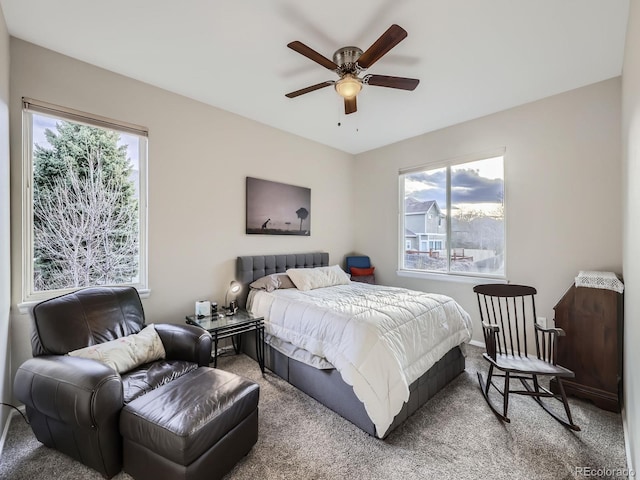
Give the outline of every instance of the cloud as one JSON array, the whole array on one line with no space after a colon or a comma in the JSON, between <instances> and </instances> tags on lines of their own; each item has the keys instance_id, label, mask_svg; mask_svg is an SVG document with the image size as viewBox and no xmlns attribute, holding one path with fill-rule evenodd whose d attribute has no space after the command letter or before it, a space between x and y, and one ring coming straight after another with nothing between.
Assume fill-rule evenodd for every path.
<instances>
[{"instance_id":1,"label":"cloud","mask_svg":"<svg viewBox=\"0 0 640 480\"><path fill-rule=\"evenodd\" d=\"M405 178L405 193L419 201L426 201L435 200L443 209L446 204L446 171L441 169L430 173L428 172L421 172L408 175Z\"/></svg>"},{"instance_id":2,"label":"cloud","mask_svg":"<svg viewBox=\"0 0 640 480\"><path fill-rule=\"evenodd\" d=\"M439 169L432 172L421 172L412 174L408 176L413 180L419 182L432 186L443 186L446 181L446 171L443 169Z\"/></svg>"},{"instance_id":3,"label":"cloud","mask_svg":"<svg viewBox=\"0 0 640 480\"><path fill-rule=\"evenodd\" d=\"M464 169L456 168L451 171L452 190L451 188L452 204L461 203L501 203L503 198L503 180L481 177L477 169ZM446 169L439 169L432 172L422 172L410 174L405 177L405 191L407 195L421 201L436 200L442 208L446 203Z\"/></svg>"},{"instance_id":4,"label":"cloud","mask_svg":"<svg viewBox=\"0 0 640 480\"><path fill-rule=\"evenodd\" d=\"M492 179L480 176L477 170L471 169L457 169L452 171L452 203L497 203L502 202L503 196L503 179Z\"/></svg>"}]
</instances>

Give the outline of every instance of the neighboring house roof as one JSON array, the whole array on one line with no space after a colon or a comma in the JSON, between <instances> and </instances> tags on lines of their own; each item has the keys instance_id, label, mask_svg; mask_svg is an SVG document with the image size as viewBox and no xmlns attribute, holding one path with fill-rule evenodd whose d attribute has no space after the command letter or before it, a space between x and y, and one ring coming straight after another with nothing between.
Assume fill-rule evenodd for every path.
<instances>
[{"instance_id":1,"label":"neighboring house roof","mask_svg":"<svg viewBox=\"0 0 640 480\"><path fill-rule=\"evenodd\" d=\"M419 201L411 197L410 197L405 200L405 213L426 213L435 206L438 215L441 211L440 208L435 200Z\"/></svg>"},{"instance_id":2,"label":"neighboring house roof","mask_svg":"<svg viewBox=\"0 0 640 480\"><path fill-rule=\"evenodd\" d=\"M416 233L410 230L405 228L405 237L416 237L417 235Z\"/></svg>"}]
</instances>

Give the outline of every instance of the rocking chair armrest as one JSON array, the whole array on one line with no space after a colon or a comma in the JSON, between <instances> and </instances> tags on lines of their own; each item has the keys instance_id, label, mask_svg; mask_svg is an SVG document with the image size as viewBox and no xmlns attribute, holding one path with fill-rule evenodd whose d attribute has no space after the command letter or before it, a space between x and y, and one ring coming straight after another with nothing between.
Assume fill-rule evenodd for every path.
<instances>
[{"instance_id":1,"label":"rocking chair armrest","mask_svg":"<svg viewBox=\"0 0 640 480\"><path fill-rule=\"evenodd\" d=\"M491 333L497 333L501 330L500 329L499 325L495 324L490 324L486 322L483 321L482 324L483 328Z\"/></svg>"},{"instance_id":2,"label":"rocking chair armrest","mask_svg":"<svg viewBox=\"0 0 640 480\"><path fill-rule=\"evenodd\" d=\"M482 320L482 325L484 332L486 350L488 355L495 360L496 356L496 346L498 335L500 331L500 326L496 324L490 324Z\"/></svg>"},{"instance_id":3,"label":"rocking chair armrest","mask_svg":"<svg viewBox=\"0 0 640 480\"><path fill-rule=\"evenodd\" d=\"M559 336L566 336L566 335L565 331L561 328L545 328L541 326L536 322L534 325L536 330L541 332L553 334Z\"/></svg>"}]
</instances>

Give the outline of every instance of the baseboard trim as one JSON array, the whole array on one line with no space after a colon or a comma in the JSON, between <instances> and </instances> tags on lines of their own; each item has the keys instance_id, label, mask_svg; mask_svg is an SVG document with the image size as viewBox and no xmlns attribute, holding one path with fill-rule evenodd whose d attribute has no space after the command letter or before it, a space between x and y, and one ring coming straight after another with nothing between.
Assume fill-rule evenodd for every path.
<instances>
[{"instance_id":1,"label":"baseboard trim","mask_svg":"<svg viewBox=\"0 0 640 480\"><path fill-rule=\"evenodd\" d=\"M485 348L485 343L477 340L470 340L469 344L475 346Z\"/></svg>"},{"instance_id":2,"label":"baseboard trim","mask_svg":"<svg viewBox=\"0 0 640 480\"><path fill-rule=\"evenodd\" d=\"M15 411L12 410L9 414L6 421L2 434L0 438L0 458L2 457L3 451L4 446L10 424Z\"/></svg>"},{"instance_id":3,"label":"baseboard trim","mask_svg":"<svg viewBox=\"0 0 640 480\"><path fill-rule=\"evenodd\" d=\"M627 467L629 474L629 478L631 478L631 472L635 472L631 454L629 438L628 432L628 428L626 418L626 410L623 402L621 409L622 422L626 456L627 462Z\"/></svg>"},{"instance_id":4,"label":"baseboard trim","mask_svg":"<svg viewBox=\"0 0 640 480\"><path fill-rule=\"evenodd\" d=\"M14 416L19 414L16 410L12 409L9 414L3 430L2 435L0 438L0 457L2 456L5 443L10 425ZM16 407L25 415L25 406L21 405L20 407Z\"/></svg>"}]
</instances>

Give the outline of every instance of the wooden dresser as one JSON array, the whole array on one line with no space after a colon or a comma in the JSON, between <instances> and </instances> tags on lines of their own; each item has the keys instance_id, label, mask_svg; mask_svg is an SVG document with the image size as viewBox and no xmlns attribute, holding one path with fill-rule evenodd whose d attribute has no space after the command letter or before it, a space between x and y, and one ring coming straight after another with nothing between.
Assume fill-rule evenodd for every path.
<instances>
[{"instance_id":1,"label":"wooden dresser","mask_svg":"<svg viewBox=\"0 0 640 480\"><path fill-rule=\"evenodd\" d=\"M622 384L623 308L623 295L612 290L594 288L578 287L572 285L555 307L555 325L566 331L566 337L558 337L558 364L572 370L576 378L563 381L567 394L590 400L600 408L619 413ZM551 382L551 390L555 393L559 392L555 377Z\"/></svg>"}]
</instances>

